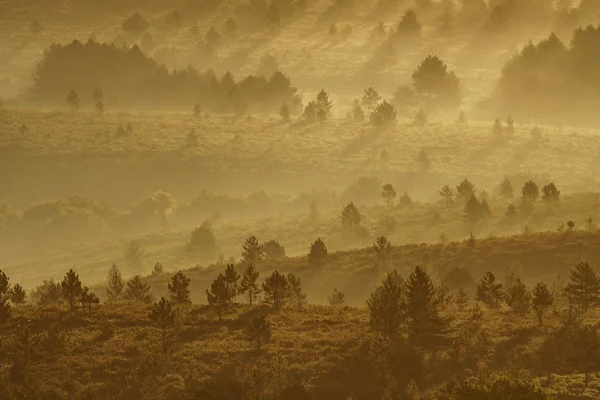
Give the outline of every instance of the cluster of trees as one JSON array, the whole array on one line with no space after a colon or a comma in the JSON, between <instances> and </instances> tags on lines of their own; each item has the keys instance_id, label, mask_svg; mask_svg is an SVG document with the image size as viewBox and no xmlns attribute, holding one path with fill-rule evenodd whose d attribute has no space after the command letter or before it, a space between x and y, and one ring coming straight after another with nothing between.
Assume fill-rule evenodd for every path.
<instances>
[{"instance_id":1,"label":"cluster of trees","mask_svg":"<svg viewBox=\"0 0 600 400\"><path fill-rule=\"evenodd\" d=\"M590 26L576 29L568 47L553 33L546 39L536 44L530 43L522 49L520 53L508 61L504 68L495 93L492 97L492 105L500 111L515 115L533 116L563 120L571 118L581 119L593 116L593 110L597 108L600 98L598 94L600 89L600 46L600 27Z\"/></svg>"},{"instance_id":2,"label":"cluster of trees","mask_svg":"<svg viewBox=\"0 0 600 400\"><path fill-rule=\"evenodd\" d=\"M274 112L284 103L297 104L300 96L288 77L278 71L269 77L250 75L237 82L232 74L228 72L218 78L212 70L202 73L190 67L186 69L169 71L164 65L160 65L145 55L136 45L130 48L98 43L91 40L84 44L76 40L67 45L54 44L47 49L35 68L34 75L34 84L31 91L34 100L42 102L62 102L68 92L67 102L71 110L75 111L86 104L85 99L89 96L95 109L102 112L106 106L105 95L109 95L112 104L116 103L127 106L173 106L191 108L195 105L218 112L244 112L250 108L255 111Z\"/></svg>"}]
</instances>

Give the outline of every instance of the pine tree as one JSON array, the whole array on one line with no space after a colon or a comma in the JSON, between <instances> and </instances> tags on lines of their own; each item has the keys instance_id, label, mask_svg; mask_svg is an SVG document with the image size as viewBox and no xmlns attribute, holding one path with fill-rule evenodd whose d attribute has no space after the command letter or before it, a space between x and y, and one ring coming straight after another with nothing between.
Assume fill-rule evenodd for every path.
<instances>
[{"instance_id":1,"label":"pine tree","mask_svg":"<svg viewBox=\"0 0 600 400\"><path fill-rule=\"evenodd\" d=\"M376 331L389 338L395 334L404 320L403 281L401 277L395 269L386 275L381 285L375 288L367 302L371 327Z\"/></svg>"},{"instance_id":2,"label":"pine tree","mask_svg":"<svg viewBox=\"0 0 600 400\"><path fill-rule=\"evenodd\" d=\"M279 243L278 241L274 240L269 240L262 245L263 249L265 258L273 260L280 260L285 258L285 250L284 246Z\"/></svg>"},{"instance_id":3,"label":"pine tree","mask_svg":"<svg viewBox=\"0 0 600 400\"><path fill-rule=\"evenodd\" d=\"M10 285L10 279L1 269L0 272L0 298L5 298L9 297L10 291L11 290Z\"/></svg>"},{"instance_id":4,"label":"pine tree","mask_svg":"<svg viewBox=\"0 0 600 400\"><path fill-rule=\"evenodd\" d=\"M320 265L324 262L327 257L328 253L327 248L324 242L319 237L316 241L311 244L310 249L308 256L309 263L312 265Z\"/></svg>"},{"instance_id":5,"label":"pine tree","mask_svg":"<svg viewBox=\"0 0 600 400\"><path fill-rule=\"evenodd\" d=\"M465 179L457 186L456 191L457 199L459 200L466 201L470 199L475 193L475 187L469 180Z\"/></svg>"},{"instance_id":6,"label":"pine tree","mask_svg":"<svg viewBox=\"0 0 600 400\"><path fill-rule=\"evenodd\" d=\"M9 301L11 290L8 276L0 269L0 325L1 325L9 320L11 316L11 307Z\"/></svg>"},{"instance_id":7,"label":"pine tree","mask_svg":"<svg viewBox=\"0 0 600 400\"><path fill-rule=\"evenodd\" d=\"M570 281L565 289L565 293L572 304L580 306L583 312L585 312L590 308L596 307L600 302L600 281L594 269L586 262L581 262L572 269L570 275Z\"/></svg>"},{"instance_id":8,"label":"pine tree","mask_svg":"<svg viewBox=\"0 0 600 400\"><path fill-rule=\"evenodd\" d=\"M503 297L502 284L497 282L495 276L492 272L488 271L482 279L480 283L477 288L476 295L476 300L482 302L491 308L498 307Z\"/></svg>"},{"instance_id":9,"label":"pine tree","mask_svg":"<svg viewBox=\"0 0 600 400\"><path fill-rule=\"evenodd\" d=\"M229 295L231 301L234 301L238 293L239 293L237 280L238 281L240 277L236 270L234 264L228 264L226 267L224 275L223 275L228 289L230 294Z\"/></svg>"},{"instance_id":10,"label":"pine tree","mask_svg":"<svg viewBox=\"0 0 600 400\"><path fill-rule=\"evenodd\" d=\"M264 254L263 248L260 244L258 240L255 236L249 236L246 240L242 247L243 247L242 257L245 263L251 263L257 265L262 261Z\"/></svg>"},{"instance_id":11,"label":"pine tree","mask_svg":"<svg viewBox=\"0 0 600 400\"><path fill-rule=\"evenodd\" d=\"M78 299L82 291L82 286L78 276L71 268L66 274L61 284L61 289L62 295L65 300L69 306L70 311L74 311L76 308Z\"/></svg>"},{"instance_id":12,"label":"pine tree","mask_svg":"<svg viewBox=\"0 0 600 400\"><path fill-rule=\"evenodd\" d=\"M262 344L269 341L271 337L271 326L269 321L267 317L261 314L256 314L251 321L246 330L246 336L250 343L255 342L257 347L257 352L260 353Z\"/></svg>"},{"instance_id":13,"label":"pine tree","mask_svg":"<svg viewBox=\"0 0 600 400\"><path fill-rule=\"evenodd\" d=\"M209 305L217 311L219 323L222 321L222 314L229 304L231 300L230 295L230 291L227 286L227 283L224 276L220 273L217 278L211 283L211 287L210 291L206 289L207 298Z\"/></svg>"},{"instance_id":14,"label":"pine tree","mask_svg":"<svg viewBox=\"0 0 600 400\"><path fill-rule=\"evenodd\" d=\"M290 110L288 105L287 104L283 104L280 109L280 116L283 122L288 122L290 121Z\"/></svg>"},{"instance_id":15,"label":"pine tree","mask_svg":"<svg viewBox=\"0 0 600 400\"><path fill-rule=\"evenodd\" d=\"M127 287L125 290L123 297L125 300L149 304L153 302L154 298L153 294L151 292L151 288L149 284L143 281L139 275L134 276L134 277L127 281Z\"/></svg>"},{"instance_id":16,"label":"pine tree","mask_svg":"<svg viewBox=\"0 0 600 400\"><path fill-rule=\"evenodd\" d=\"M531 294L519 277L515 281L511 286L507 286L505 299L508 306L514 311L520 315L525 315L529 310L531 306Z\"/></svg>"},{"instance_id":17,"label":"pine tree","mask_svg":"<svg viewBox=\"0 0 600 400\"><path fill-rule=\"evenodd\" d=\"M454 193L452 189L447 185L445 185L439 192L440 196L444 199L445 204L449 207L453 204Z\"/></svg>"},{"instance_id":18,"label":"pine tree","mask_svg":"<svg viewBox=\"0 0 600 400\"><path fill-rule=\"evenodd\" d=\"M243 276L240 287L240 293L245 294L248 298L250 306L256 300L261 291L257 284L257 280L259 276L259 272L255 269L252 263L249 263L246 267L243 273Z\"/></svg>"},{"instance_id":19,"label":"pine tree","mask_svg":"<svg viewBox=\"0 0 600 400\"><path fill-rule=\"evenodd\" d=\"M373 113L371 114L370 119L371 123L376 127L387 129L388 126L392 126L396 124L397 117L397 113L393 105L384 100L384 101L376 106Z\"/></svg>"},{"instance_id":20,"label":"pine tree","mask_svg":"<svg viewBox=\"0 0 600 400\"><path fill-rule=\"evenodd\" d=\"M344 207L343 208L341 214L341 222L343 230L349 235L355 234L360 226L361 219L361 215L354 203L351 202Z\"/></svg>"},{"instance_id":21,"label":"pine tree","mask_svg":"<svg viewBox=\"0 0 600 400\"><path fill-rule=\"evenodd\" d=\"M361 100L363 106L367 108L367 116L371 116L371 110L381 99L381 97L377 91L371 87L368 87L368 88L364 90L364 94Z\"/></svg>"},{"instance_id":22,"label":"pine tree","mask_svg":"<svg viewBox=\"0 0 600 400\"><path fill-rule=\"evenodd\" d=\"M72 89L67 97L67 102L72 112L74 112L81 108L81 100L79 96L76 91L73 90Z\"/></svg>"},{"instance_id":23,"label":"pine tree","mask_svg":"<svg viewBox=\"0 0 600 400\"><path fill-rule=\"evenodd\" d=\"M88 313L91 314L92 309L92 305L101 303L100 302L100 301L96 294L92 293L86 285L82 289L81 294L80 292L79 300L83 309L87 308L88 309Z\"/></svg>"},{"instance_id":24,"label":"pine tree","mask_svg":"<svg viewBox=\"0 0 600 400\"><path fill-rule=\"evenodd\" d=\"M532 294L532 298L533 308L536 313L538 319L541 327L543 324L543 318L545 311L549 308L553 306L554 300L553 296L548 287L545 283L539 281L534 288Z\"/></svg>"},{"instance_id":25,"label":"pine tree","mask_svg":"<svg viewBox=\"0 0 600 400\"><path fill-rule=\"evenodd\" d=\"M390 258L391 258L392 246L388 239L384 236L381 236L376 239L376 241L372 247L374 251L377 265L382 269L385 269L388 265Z\"/></svg>"},{"instance_id":26,"label":"pine tree","mask_svg":"<svg viewBox=\"0 0 600 400\"><path fill-rule=\"evenodd\" d=\"M135 241L136 240L132 240L124 247L124 256L126 261L133 270L137 270L141 263L143 255L143 251L140 246L139 242Z\"/></svg>"},{"instance_id":27,"label":"pine tree","mask_svg":"<svg viewBox=\"0 0 600 400\"><path fill-rule=\"evenodd\" d=\"M161 331L163 353L167 354L169 347L169 330L174 327L175 319L175 315L172 309L171 303L163 297L158 302L153 304L152 309L149 315L149 319L157 325Z\"/></svg>"},{"instance_id":28,"label":"pine tree","mask_svg":"<svg viewBox=\"0 0 600 400\"><path fill-rule=\"evenodd\" d=\"M435 286L433 284L430 277L426 271L422 266L417 266L410 275L406 283L406 314L409 319L409 338L416 344L436 351L438 347L443 346L447 343L447 336L449 332L450 319L442 317L439 312Z\"/></svg>"},{"instance_id":29,"label":"pine tree","mask_svg":"<svg viewBox=\"0 0 600 400\"><path fill-rule=\"evenodd\" d=\"M117 263L113 263L109 271L108 278L108 285L106 289L109 302L118 302L122 298L124 286L121 273L116 264Z\"/></svg>"},{"instance_id":30,"label":"pine tree","mask_svg":"<svg viewBox=\"0 0 600 400\"><path fill-rule=\"evenodd\" d=\"M500 194L505 200L509 200L513 198L514 196L514 189L512 184L509 179L505 177L503 181L500 184Z\"/></svg>"},{"instance_id":31,"label":"pine tree","mask_svg":"<svg viewBox=\"0 0 600 400\"><path fill-rule=\"evenodd\" d=\"M392 207L397 194L394 188L391 184L385 184L382 188L382 196L388 207Z\"/></svg>"},{"instance_id":32,"label":"pine tree","mask_svg":"<svg viewBox=\"0 0 600 400\"><path fill-rule=\"evenodd\" d=\"M262 286L264 294L264 301L274 307L278 313L285 303L289 294L288 282L284 275L283 275L276 270L270 276L266 278Z\"/></svg>"},{"instance_id":33,"label":"pine tree","mask_svg":"<svg viewBox=\"0 0 600 400\"><path fill-rule=\"evenodd\" d=\"M290 272L287 276L288 290L286 297L286 299L291 305L300 306L306 303L306 294L302 292L301 283L300 278Z\"/></svg>"},{"instance_id":34,"label":"pine tree","mask_svg":"<svg viewBox=\"0 0 600 400\"><path fill-rule=\"evenodd\" d=\"M320 120L321 124L329 118L331 113L331 110L333 103L330 101L329 96L323 88L317 95L315 104L316 108L316 117Z\"/></svg>"},{"instance_id":35,"label":"pine tree","mask_svg":"<svg viewBox=\"0 0 600 400\"><path fill-rule=\"evenodd\" d=\"M100 89L101 88L96 88L94 92L93 93L92 97L95 103L96 110L101 114L104 112L105 108L104 98L103 93Z\"/></svg>"},{"instance_id":36,"label":"pine tree","mask_svg":"<svg viewBox=\"0 0 600 400\"><path fill-rule=\"evenodd\" d=\"M13 304L17 306L18 306L25 303L26 297L26 293L22 286L18 283L13 286L13 287L10 292L10 299Z\"/></svg>"},{"instance_id":37,"label":"pine tree","mask_svg":"<svg viewBox=\"0 0 600 400\"><path fill-rule=\"evenodd\" d=\"M190 278L184 275L182 271L180 270L172 277L171 281L172 282L168 284L168 288L171 302L176 305L181 304L190 304L191 302L189 286L190 282Z\"/></svg>"},{"instance_id":38,"label":"pine tree","mask_svg":"<svg viewBox=\"0 0 600 400\"><path fill-rule=\"evenodd\" d=\"M332 294L332 295L328 297L328 301L331 306L341 306L345 304L346 300L346 296L341 292L336 289L335 288Z\"/></svg>"},{"instance_id":39,"label":"pine tree","mask_svg":"<svg viewBox=\"0 0 600 400\"><path fill-rule=\"evenodd\" d=\"M457 293L456 296L455 302L459 310L460 311L464 311L467 307L469 303L469 297L467 293L464 289L460 288Z\"/></svg>"},{"instance_id":40,"label":"pine tree","mask_svg":"<svg viewBox=\"0 0 600 400\"><path fill-rule=\"evenodd\" d=\"M538 199L539 195L539 188L537 184L533 181L532 180L525 182L525 183L522 189L522 199L524 203L533 203Z\"/></svg>"}]
</instances>

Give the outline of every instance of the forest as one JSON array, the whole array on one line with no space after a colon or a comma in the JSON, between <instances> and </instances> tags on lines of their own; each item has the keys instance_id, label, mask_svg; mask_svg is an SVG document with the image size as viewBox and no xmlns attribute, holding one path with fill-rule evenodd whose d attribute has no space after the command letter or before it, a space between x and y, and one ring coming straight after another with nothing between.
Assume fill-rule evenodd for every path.
<instances>
[{"instance_id":1,"label":"forest","mask_svg":"<svg viewBox=\"0 0 600 400\"><path fill-rule=\"evenodd\" d=\"M21 0L0 2L0 399L289 400L583 400L600 398L600 169L600 0Z\"/></svg>"}]
</instances>

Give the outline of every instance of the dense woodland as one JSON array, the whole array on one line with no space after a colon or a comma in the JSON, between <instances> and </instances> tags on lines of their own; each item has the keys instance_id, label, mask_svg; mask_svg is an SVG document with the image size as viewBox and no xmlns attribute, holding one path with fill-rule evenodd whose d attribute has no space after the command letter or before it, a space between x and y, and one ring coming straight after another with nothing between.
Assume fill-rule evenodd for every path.
<instances>
[{"instance_id":1,"label":"dense woodland","mask_svg":"<svg viewBox=\"0 0 600 400\"><path fill-rule=\"evenodd\" d=\"M600 236L599 123L600 87L600 0L0 0L0 399L399 400L453 400L600 399Z\"/></svg>"}]
</instances>

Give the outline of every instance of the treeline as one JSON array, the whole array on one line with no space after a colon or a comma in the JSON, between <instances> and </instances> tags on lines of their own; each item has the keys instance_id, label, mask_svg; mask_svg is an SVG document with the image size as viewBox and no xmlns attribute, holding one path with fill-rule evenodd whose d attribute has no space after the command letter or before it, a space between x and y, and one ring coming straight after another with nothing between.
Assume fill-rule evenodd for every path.
<instances>
[{"instance_id":1,"label":"treeline","mask_svg":"<svg viewBox=\"0 0 600 400\"><path fill-rule=\"evenodd\" d=\"M34 83L30 93L34 101L65 104L67 97L71 108L79 108L77 104L93 107L97 102L99 92L106 101L104 105L108 108L113 105L149 107L181 107L191 110L195 107L216 112L243 112L247 110L272 112L278 110L283 103L294 103L293 98L300 96L292 85L290 79L278 71L270 77L248 76L237 82L229 71L219 78L212 70L200 72L191 67L181 70L170 71L147 56L137 47L120 47L110 44L101 44L91 40L84 44L76 40L67 45L54 44L47 49L34 70Z\"/></svg>"},{"instance_id":2,"label":"treeline","mask_svg":"<svg viewBox=\"0 0 600 400\"><path fill-rule=\"evenodd\" d=\"M554 34L537 44L530 43L506 64L495 92L491 99L491 105L504 112L516 115L536 117L558 121L591 120L597 119L597 109L600 104L600 27L589 26L575 31L570 43L566 45Z\"/></svg>"}]
</instances>

